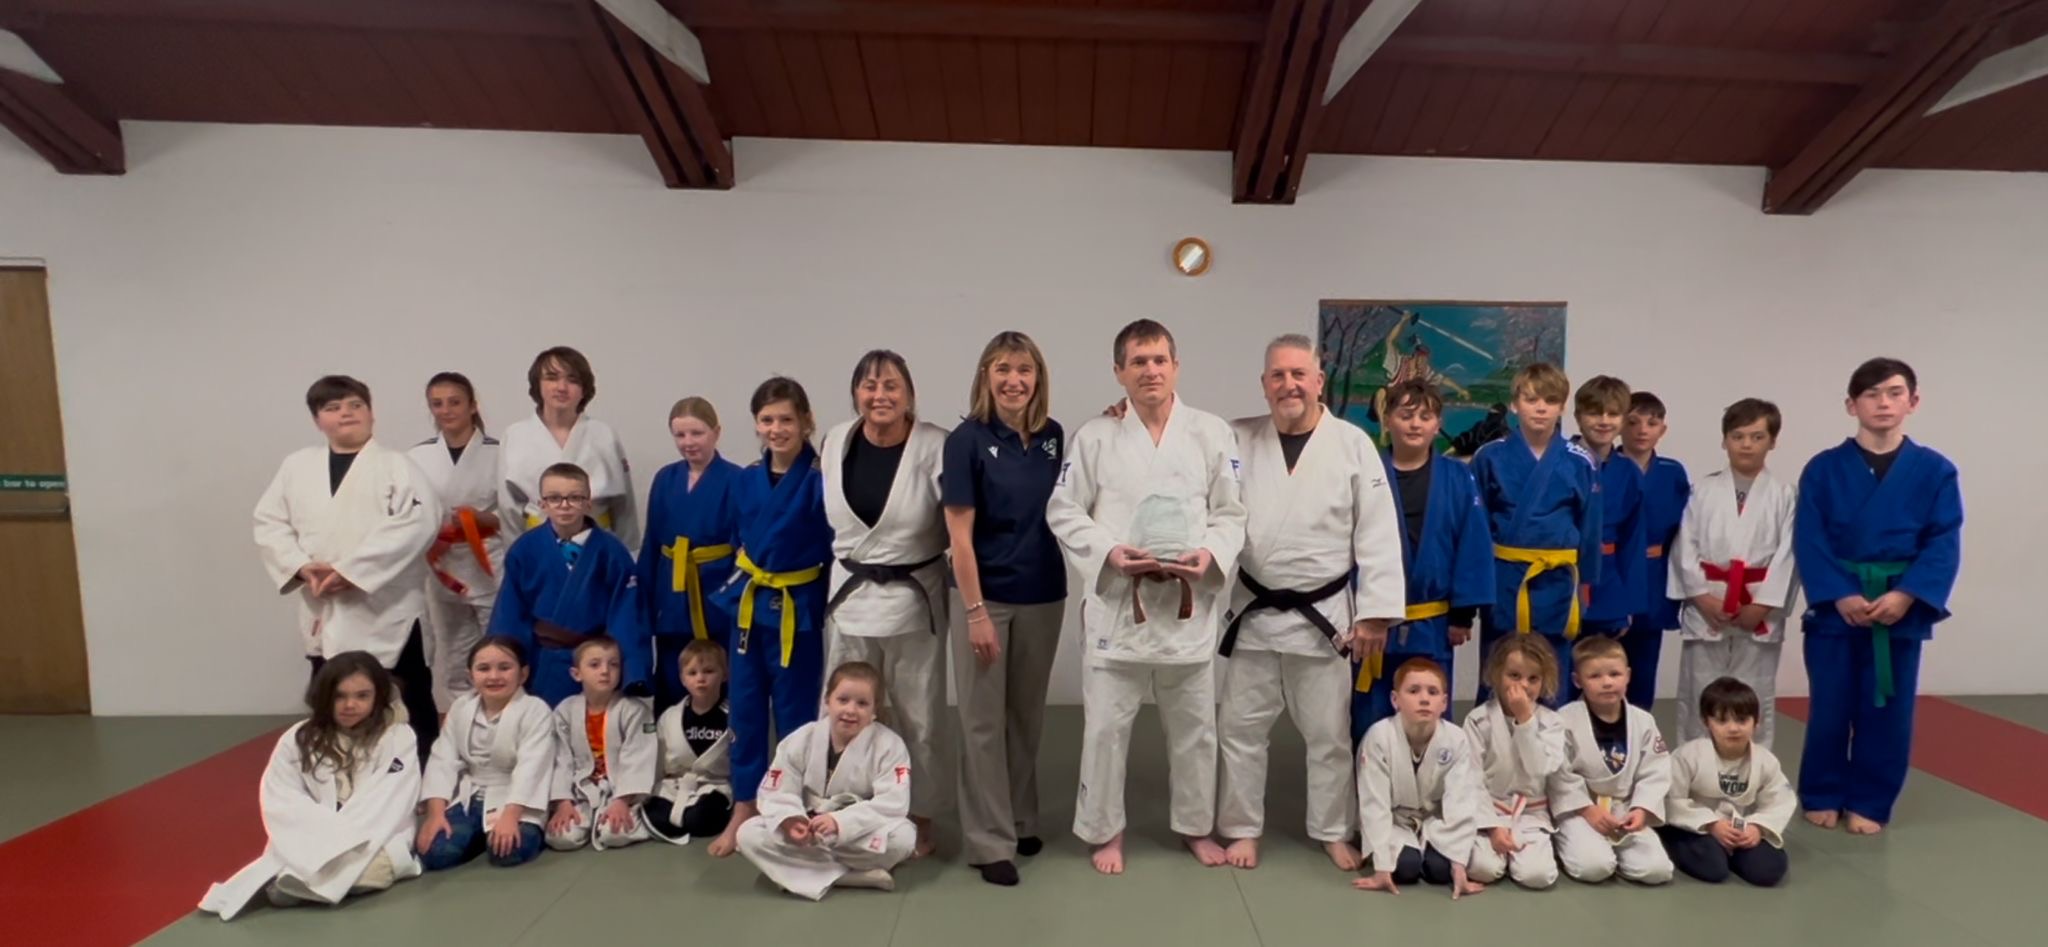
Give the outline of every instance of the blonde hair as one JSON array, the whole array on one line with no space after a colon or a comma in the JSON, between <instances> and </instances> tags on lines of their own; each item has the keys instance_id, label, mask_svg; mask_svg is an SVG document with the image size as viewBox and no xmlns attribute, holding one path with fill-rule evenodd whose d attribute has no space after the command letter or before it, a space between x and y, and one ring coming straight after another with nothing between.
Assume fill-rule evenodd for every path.
<instances>
[{"instance_id":1,"label":"blonde hair","mask_svg":"<svg viewBox=\"0 0 2048 947\"><path fill-rule=\"evenodd\" d=\"M1546 362L1539 362L1524 367L1515 374L1511 391L1519 397L1525 390L1539 400L1563 404L1571 394L1570 380L1560 369Z\"/></svg>"},{"instance_id":2,"label":"blonde hair","mask_svg":"<svg viewBox=\"0 0 2048 947\"><path fill-rule=\"evenodd\" d=\"M1496 692L1500 692L1508 658L1518 655L1536 668L1541 688L1540 699L1547 700L1555 696L1560 686L1560 667L1555 653L1550 644L1539 635L1517 635L1505 636L1497 642L1489 654L1483 670L1484 681Z\"/></svg>"},{"instance_id":3,"label":"blonde hair","mask_svg":"<svg viewBox=\"0 0 2048 947\"><path fill-rule=\"evenodd\" d=\"M715 666L722 676L729 676L729 660L724 648L715 642L707 639L696 639L689 642L678 654L678 671L686 670L691 663L699 662Z\"/></svg>"},{"instance_id":4,"label":"blonde hair","mask_svg":"<svg viewBox=\"0 0 2048 947\"><path fill-rule=\"evenodd\" d=\"M1582 415L1591 413L1626 414L1630 406L1631 396L1630 387L1623 381L1612 376L1600 375L1590 379L1580 386L1575 396L1575 413Z\"/></svg>"},{"instance_id":5,"label":"blonde hair","mask_svg":"<svg viewBox=\"0 0 2048 947\"><path fill-rule=\"evenodd\" d=\"M718 416L712 404L705 398L698 396L689 396L677 401L671 409L668 419L671 423L675 420L686 417L698 420L715 430L719 428Z\"/></svg>"},{"instance_id":6,"label":"blonde hair","mask_svg":"<svg viewBox=\"0 0 2048 947\"><path fill-rule=\"evenodd\" d=\"M1034 391L1026 407L1024 417L1025 434L1034 434L1043 429L1049 420L1049 369L1040 349L1028 335L1017 331L1003 331L994 336L983 348L971 386L969 416L985 424L996 418L995 401L988 373L995 361L1003 355L1027 355L1033 362L1037 372Z\"/></svg>"},{"instance_id":7,"label":"blonde hair","mask_svg":"<svg viewBox=\"0 0 2048 947\"><path fill-rule=\"evenodd\" d=\"M1571 649L1574 668L1594 660L1612 658L1627 661L1626 651L1621 643L1613 638L1598 634L1580 637Z\"/></svg>"}]
</instances>

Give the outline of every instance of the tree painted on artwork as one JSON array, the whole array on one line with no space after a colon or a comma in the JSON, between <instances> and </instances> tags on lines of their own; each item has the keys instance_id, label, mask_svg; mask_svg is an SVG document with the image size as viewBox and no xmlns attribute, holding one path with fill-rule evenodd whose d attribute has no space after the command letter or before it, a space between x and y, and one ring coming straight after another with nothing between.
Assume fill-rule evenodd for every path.
<instances>
[{"instance_id":1,"label":"tree painted on artwork","mask_svg":"<svg viewBox=\"0 0 2048 947\"><path fill-rule=\"evenodd\" d=\"M1334 412L1377 433L1378 420L1372 405L1375 394L1390 383L1387 344L1400 326L1397 342L1404 360L1417 342L1429 345L1428 369L1446 393L1444 428L1447 437L1471 427L1494 405L1509 400L1512 375L1521 368L1541 360L1563 365L1566 309L1562 304L1495 303L1456 303L1325 300L1318 310L1318 339L1327 380L1325 402Z\"/></svg>"}]
</instances>

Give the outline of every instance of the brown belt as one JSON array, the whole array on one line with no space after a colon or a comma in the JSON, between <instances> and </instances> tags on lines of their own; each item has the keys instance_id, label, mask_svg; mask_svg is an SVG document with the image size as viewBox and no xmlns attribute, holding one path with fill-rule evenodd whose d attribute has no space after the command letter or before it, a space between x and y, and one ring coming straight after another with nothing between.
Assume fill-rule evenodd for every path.
<instances>
[{"instance_id":1,"label":"brown belt","mask_svg":"<svg viewBox=\"0 0 2048 947\"><path fill-rule=\"evenodd\" d=\"M574 649L591 638L603 635L605 630L600 627L587 634L579 634L553 622L538 618L534 624L535 637L541 646L566 649Z\"/></svg>"},{"instance_id":2,"label":"brown belt","mask_svg":"<svg viewBox=\"0 0 2048 947\"><path fill-rule=\"evenodd\" d=\"M1159 573L1150 573L1134 578L1132 585L1132 603L1134 623L1141 624L1148 620L1140 598L1140 590L1145 581L1161 582L1170 580L1178 583L1181 591L1178 613L1179 620L1185 621L1192 618L1194 605L1192 584L1186 578Z\"/></svg>"}]
</instances>

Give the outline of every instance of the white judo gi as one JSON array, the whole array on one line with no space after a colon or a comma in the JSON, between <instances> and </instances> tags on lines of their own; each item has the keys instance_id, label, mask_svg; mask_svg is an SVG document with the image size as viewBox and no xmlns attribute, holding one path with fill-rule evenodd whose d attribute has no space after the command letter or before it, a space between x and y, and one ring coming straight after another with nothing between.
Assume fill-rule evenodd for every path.
<instances>
[{"instance_id":1,"label":"white judo gi","mask_svg":"<svg viewBox=\"0 0 2048 947\"><path fill-rule=\"evenodd\" d=\"M1475 844L1485 844L1476 834L1486 795L1475 749L1463 729L1440 721L1417 763L1400 716L1377 721L1361 739L1357 776L1362 837L1373 870L1393 872L1404 847L1422 851L1431 846L1453 865L1467 864Z\"/></svg>"},{"instance_id":2,"label":"white judo gi","mask_svg":"<svg viewBox=\"0 0 2048 947\"><path fill-rule=\"evenodd\" d=\"M1701 480L1689 499L1673 549L1667 594L1679 600L1682 644L1678 691L1680 739L1687 741L1707 735L1698 711L1700 694L1709 683L1725 675L1747 683L1757 692L1761 705L1755 742L1770 747L1775 731L1775 681L1784 638L1784 625L1794 606L1797 587L1793 535L1797 495L1796 483L1775 477L1767 468L1757 475L1738 511L1733 474L1725 468ZM1739 586L1754 603L1771 607L1761 629L1736 629L1709 618L1691 598L1707 593L1724 600ZM1740 562L1741 576L1732 571Z\"/></svg>"},{"instance_id":3,"label":"white judo gi","mask_svg":"<svg viewBox=\"0 0 2048 947\"><path fill-rule=\"evenodd\" d=\"M1547 794L1549 782L1567 765L1564 724L1557 712L1538 703L1529 722L1518 725L1496 701L1491 700L1472 709L1462 724L1481 761L1488 804L1479 816L1479 830L1469 867L1473 880L1489 884L1507 875L1521 886L1538 889L1550 887L1558 878L1558 866L1551 838L1555 828ZM1507 827L1520 849L1504 857L1494 849L1488 831Z\"/></svg>"},{"instance_id":4,"label":"white judo gi","mask_svg":"<svg viewBox=\"0 0 2048 947\"><path fill-rule=\"evenodd\" d=\"M500 450L500 510L510 513L504 517L509 539L546 522L546 512L540 505L540 478L547 467L560 462L575 463L589 475L593 517L632 551L640 548L642 526L625 451L614 430L606 422L580 414L566 444L559 444L536 414L512 423L502 435Z\"/></svg>"},{"instance_id":5,"label":"white judo gi","mask_svg":"<svg viewBox=\"0 0 2048 947\"><path fill-rule=\"evenodd\" d=\"M832 885L850 872L890 869L910 856L916 844L916 828L907 818L912 790L912 771L908 750L901 738L881 723L870 724L845 748L836 768L827 771L832 727L826 720L803 725L778 746L775 760L763 778L757 798L759 813L742 825L738 834L738 849L771 881L788 892L816 901L822 898ZM828 813L839 823L836 835L802 844L790 843L778 828L788 818L804 818Z\"/></svg>"},{"instance_id":6,"label":"white judo gi","mask_svg":"<svg viewBox=\"0 0 2048 947\"><path fill-rule=\"evenodd\" d=\"M695 751L686 736L683 721L685 704L677 704L664 712L658 722L657 731L660 760L659 778L652 795L670 803L670 828L680 830L685 810L714 792L723 793L728 800L734 796L731 780L731 761L732 733L729 727L701 755ZM685 845L690 840L680 837L672 840L656 832L655 837Z\"/></svg>"},{"instance_id":7,"label":"white judo gi","mask_svg":"<svg viewBox=\"0 0 2048 947\"><path fill-rule=\"evenodd\" d=\"M374 747L358 748L353 769L342 773L324 761L306 773L296 740L303 722L284 731L270 757L259 790L262 817L269 840L262 855L226 881L210 886L198 908L230 921L275 880L281 892L300 900L334 905L353 892L380 889L422 873L413 849L416 832L415 810L422 780L413 730L399 723L387 727Z\"/></svg>"},{"instance_id":8,"label":"white judo gi","mask_svg":"<svg viewBox=\"0 0 2048 947\"><path fill-rule=\"evenodd\" d=\"M426 657L434 672L435 705L445 711L455 697L472 690L466 663L469 651L484 634L498 590L498 576L502 575L507 536L518 531L502 523L497 530L478 536L485 555L480 559L464 537L456 540L431 564L426 586L427 624L424 644ZM443 519L461 507L483 514L499 515L499 441L480 432L474 434L457 461L438 434L406 451L441 501Z\"/></svg>"},{"instance_id":9,"label":"white judo gi","mask_svg":"<svg viewBox=\"0 0 2048 947\"><path fill-rule=\"evenodd\" d=\"M452 706L426 765L421 800L444 799L450 808L468 805L474 796L482 794L485 826L490 826L495 813L509 803L523 806L522 821L543 828L554 782L558 742L558 724L551 708L540 698L524 693L517 694L489 727L483 745L472 745L472 731L482 710L480 697L473 693L458 698Z\"/></svg>"},{"instance_id":10,"label":"white judo gi","mask_svg":"<svg viewBox=\"0 0 2048 947\"><path fill-rule=\"evenodd\" d=\"M615 797L638 795L644 797L654 792L660 753L657 722L647 701L617 694L606 709L604 728L605 773L601 778L595 774L596 760L586 727L587 703L580 693L564 700L554 710L558 732L551 801L566 799L573 803L578 821L563 832L546 834L546 845L557 850L574 850L588 844L599 850L623 846L647 839L651 834L641 821L638 804L633 806L631 827L626 833L597 825L597 818Z\"/></svg>"},{"instance_id":11,"label":"white judo gi","mask_svg":"<svg viewBox=\"0 0 2048 947\"><path fill-rule=\"evenodd\" d=\"M1744 791L1730 795L1722 785L1721 760L1710 738L1704 737L1684 743L1672 756L1673 777L1667 804L1666 822L1673 827L1703 834L1713 822L1727 820L1738 826L1755 825L1764 843L1780 849L1784 847L1783 834L1797 808L1797 796L1776 757L1769 749L1753 742L1747 758L1739 763Z\"/></svg>"},{"instance_id":12,"label":"white judo gi","mask_svg":"<svg viewBox=\"0 0 2048 947\"><path fill-rule=\"evenodd\" d=\"M915 784L911 812L926 819L936 814L944 785L936 730L945 706L945 633L949 626L944 552L949 542L940 504L940 482L947 430L923 421L913 424L882 512L872 528L855 514L846 497L844 458L861 421L841 422L828 432L821 455L826 515L834 533L827 632L828 649L827 672L849 661L864 661L881 670L892 726L908 746L915 769L924 776Z\"/></svg>"},{"instance_id":13,"label":"white judo gi","mask_svg":"<svg viewBox=\"0 0 2048 947\"><path fill-rule=\"evenodd\" d=\"M1061 474L1047 505L1047 523L1087 591L1082 606L1084 734L1074 833L1089 844L1105 844L1126 828L1124 795L1130 732L1143 699L1150 694L1157 703L1169 744L1171 828L1183 836L1208 836L1214 825L1216 747L1214 653L1229 580L1244 539L1245 511L1240 498L1235 437L1225 421L1176 399L1157 445L1135 409L1120 418L1094 417L1071 436ZM1129 578L1107 563L1112 548L1128 543L1139 507L1153 496L1178 509L1194 543L1212 555L1213 565L1184 596L1178 581ZM1186 618L1180 618L1183 601L1191 605Z\"/></svg>"},{"instance_id":14,"label":"white judo gi","mask_svg":"<svg viewBox=\"0 0 2048 947\"><path fill-rule=\"evenodd\" d=\"M1362 617L1400 622L1406 612L1399 516L1377 451L1366 432L1324 410L1290 471L1274 422L1268 415L1233 422L1242 462L1242 497L1248 518L1226 625L1235 621L1238 631L1225 665L1218 728L1221 773L1216 831L1226 838L1256 838L1263 834L1270 729L1285 705L1307 748L1307 835L1323 843L1347 840L1356 832L1355 773L1349 727L1353 678L1347 653L1351 624ZM1281 593L1340 588L1321 601L1301 606L1320 614L1328 630L1293 608L1257 607L1247 580ZM1356 567L1357 581L1346 581Z\"/></svg>"},{"instance_id":15,"label":"white judo gi","mask_svg":"<svg viewBox=\"0 0 2048 947\"><path fill-rule=\"evenodd\" d=\"M1549 796L1557 827L1556 838L1562 870L1577 881L1602 882L1617 872L1627 880L1645 884L1662 884L1671 880L1675 866L1653 829L1663 824L1672 775L1671 756L1651 713L1624 703L1629 744L1626 760L1618 771L1610 771L1594 735L1589 707L1582 701L1574 701L1557 711L1565 729L1567 765L1550 782ZM1586 805L1603 805L1618 820L1626 820L1632 808L1644 809L1649 814L1644 827L1612 839L1596 831L1579 813Z\"/></svg>"},{"instance_id":16,"label":"white judo gi","mask_svg":"<svg viewBox=\"0 0 2048 947\"><path fill-rule=\"evenodd\" d=\"M424 474L403 454L371 441L357 454L337 490L331 490L327 447L304 448L287 457L255 509L254 536L267 572L281 594L297 593L300 631L307 655L329 657L353 650L368 651L386 668L396 666L415 622L425 619L427 570L424 556L442 521L442 507ZM297 572L314 560L332 565L354 588L315 598Z\"/></svg>"}]
</instances>

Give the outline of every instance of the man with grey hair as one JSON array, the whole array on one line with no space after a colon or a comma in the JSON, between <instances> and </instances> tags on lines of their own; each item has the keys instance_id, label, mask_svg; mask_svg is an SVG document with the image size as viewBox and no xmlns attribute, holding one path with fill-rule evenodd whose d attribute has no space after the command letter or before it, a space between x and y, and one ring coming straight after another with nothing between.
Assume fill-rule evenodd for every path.
<instances>
[{"instance_id":1,"label":"man with grey hair","mask_svg":"<svg viewBox=\"0 0 2048 947\"><path fill-rule=\"evenodd\" d=\"M1236 586L1219 652L1227 659L1219 720L1221 771L1217 824L1230 865L1255 868L1263 825L1270 729L1285 706L1307 744L1308 835L1321 842L1339 869L1357 870L1363 857L1348 841L1358 830L1349 718L1352 688L1350 657L1383 650L1389 625L1405 615L1405 593L1398 511L1370 435L1327 411L1322 404L1324 377L1313 343L1302 335L1283 335L1267 345L1261 381L1271 413L1233 422L1242 464L1242 494L1248 515Z\"/></svg>"}]
</instances>

